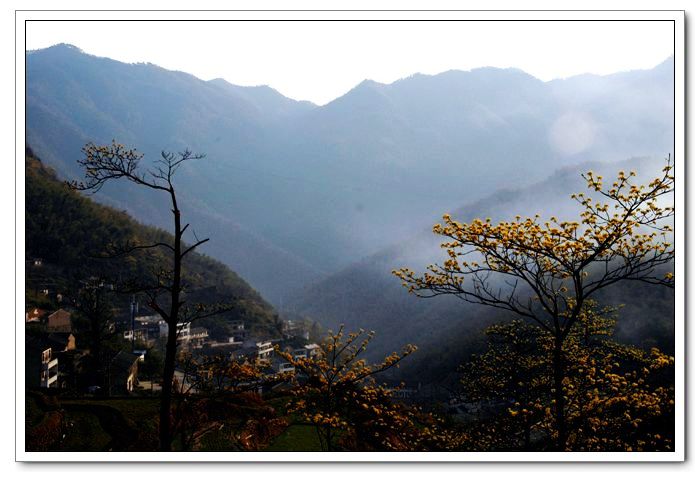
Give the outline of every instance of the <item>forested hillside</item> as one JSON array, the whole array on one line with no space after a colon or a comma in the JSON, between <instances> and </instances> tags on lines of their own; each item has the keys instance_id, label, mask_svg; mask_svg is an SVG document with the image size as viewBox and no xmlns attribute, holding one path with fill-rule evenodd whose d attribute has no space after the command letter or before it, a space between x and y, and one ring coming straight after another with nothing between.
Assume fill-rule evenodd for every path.
<instances>
[{"instance_id":1,"label":"forested hillside","mask_svg":"<svg viewBox=\"0 0 700 482\"><path fill-rule=\"evenodd\" d=\"M90 277L97 277L115 285L131 282L146 283L160 270L168 267L166 253L152 250L147 252L137 251L121 257L106 257L109 245L149 244L162 240L173 241L167 232L138 223L127 214L99 204L69 189L65 183L58 181L52 169L43 164L28 148L26 158L26 260L41 259L42 265L36 268L31 261L27 263L27 299L41 302L41 297L35 296L38 290L46 288L69 297L76 295L82 283ZM273 333L275 329L276 314L271 306L239 276L221 263L207 256L195 253L185 261L185 281L189 287L187 297L192 302L232 304L232 309L223 315L203 322L217 334L226 333L226 320L245 320L254 332ZM121 305L116 307L120 312L126 312L131 297L124 295L119 298ZM197 219L191 219L192 224L197 225Z\"/></svg>"}]
</instances>

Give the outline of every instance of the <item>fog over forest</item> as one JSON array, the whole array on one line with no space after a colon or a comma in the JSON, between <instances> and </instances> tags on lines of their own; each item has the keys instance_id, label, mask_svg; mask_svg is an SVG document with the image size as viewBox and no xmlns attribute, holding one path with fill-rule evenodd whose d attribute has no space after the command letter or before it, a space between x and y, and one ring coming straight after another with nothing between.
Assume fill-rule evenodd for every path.
<instances>
[{"instance_id":1,"label":"fog over forest","mask_svg":"<svg viewBox=\"0 0 700 482\"><path fill-rule=\"evenodd\" d=\"M166 70L152 64L127 64L87 54L76 47L64 44L27 53L27 141L35 153L65 180L82 176L76 162L85 143L105 144L114 139L155 159L163 149L173 151L191 148L207 157L184 166L176 178L183 211L198 235L212 238L202 251L227 264L285 316L307 316L331 329L341 324L378 330L378 351L393 350L412 340L429 348L460 339L449 335L463 323L482 325L495 320L481 308L466 308L454 300L417 300L407 295L390 271L407 265L417 270L442 259L439 241L429 230L447 212L465 223L476 217L498 220L531 215L575 217L580 209L568 196L586 189L580 173L591 169L613 178L619 169L637 169L640 181L658 173L673 147L673 57L653 68L604 76L584 75L545 83L520 70L484 67L468 71L454 70L431 76L419 74L385 85L368 79L324 107L288 99L269 87L238 87L220 79L204 81L186 73ZM169 229L168 207L156 201L152 193L130 185L108 185L94 198L129 213L141 222ZM668 345L672 339L672 325L650 333L653 317L642 327L630 328L634 312L622 313L621 333ZM659 294L665 302L647 308L668 318L669 296ZM632 293L611 296L621 302Z\"/></svg>"}]
</instances>

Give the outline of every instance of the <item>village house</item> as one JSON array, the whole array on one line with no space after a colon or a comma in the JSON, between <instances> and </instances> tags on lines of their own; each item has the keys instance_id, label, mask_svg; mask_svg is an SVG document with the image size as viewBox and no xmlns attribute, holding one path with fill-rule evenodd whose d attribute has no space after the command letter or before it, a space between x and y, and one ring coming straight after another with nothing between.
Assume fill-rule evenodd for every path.
<instances>
[{"instance_id":1,"label":"village house","mask_svg":"<svg viewBox=\"0 0 700 482\"><path fill-rule=\"evenodd\" d=\"M43 322L48 313L47 311L42 309L37 308L33 308L26 312L25 317L25 322L28 323Z\"/></svg>"},{"instance_id":2,"label":"village house","mask_svg":"<svg viewBox=\"0 0 700 482\"><path fill-rule=\"evenodd\" d=\"M306 350L306 354L308 358L314 358L321 354L320 347L318 344L312 343L314 344L308 344L304 346L304 350Z\"/></svg>"},{"instance_id":3,"label":"village house","mask_svg":"<svg viewBox=\"0 0 700 482\"><path fill-rule=\"evenodd\" d=\"M52 332L69 333L72 331L71 314L65 310L60 309L50 314L47 318L47 331Z\"/></svg>"},{"instance_id":4,"label":"village house","mask_svg":"<svg viewBox=\"0 0 700 482\"><path fill-rule=\"evenodd\" d=\"M282 333L285 339L289 339L297 337L302 338L308 340L310 336L308 331L305 326L303 322L295 320L284 320L282 323Z\"/></svg>"},{"instance_id":5,"label":"village house","mask_svg":"<svg viewBox=\"0 0 700 482\"><path fill-rule=\"evenodd\" d=\"M274 347L271 341L262 341L256 343L257 351L257 362L268 362L272 358L274 351Z\"/></svg>"},{"instance_id":6,"label":"village house","mask_svg":"<svg viewBox=\"0 0 700 482\"><path fill-rule=\"evenodd\" d=\"M301 348L297 348L292 350L291 352L294 359L295 360L306 358L314 358L320 354L320 346L314 343L312 344L308 344Z\"/></svg>"},{"instance_id":7,"label":"village house","mask_svg":"<svg viewBox=\"0 0 700 482\"><path fill-rule=\"evenodd\" d=\"M208 339L209 335L207 329L202 327L198 327L190 329L190 335L188 341L191 346L196 347L201 347Z\"/></svg>"},{"instance_id":8,"label":"village house","mask_svg":"<svg viewBox=\"0 0 700 482\"><path fill-rule=\"evenodd\" d=\"M127 351L122 350L115 355L111 360L108 367L109 385L109 396L130 394L138 385L138 363L140 358L139 354L130 353Z\"/></svg>"},{"instance_id":9,"label":"village house","mask_svg":"<svg viewBox=\"0 0 700 482\"><path fill-rule=\"evenodd\" d=\"M187 323L182 322L177 324L177 342L185 342L189 341L191 327L191 323L187 322ZM164 322L161 324L159 324L160 333L160 337L167 338L169 329L168 324Z\"/></svg>"},{"instance_id":10,"label":"village house","mask_svg":"<svg viewBox=\"0 0 700 482\"><path fill-rule=\"evenodd\" d=\"M292 363L290 363L287 359L275 354L272 360L272 366L276 373L281 374L294 373L295 369Z\"/></svg>"},{"instance_id":11,"label":"village house","mask_svg":"<svg viewBox=\"0 0 700 482\"><path fill-rule=\"evenodd\" d=\"M146 342L148 339L148 330L145 328L136 328L133 330L125 330L123 333L123 338L127 340L132 341L132 340L137 341Z\"/></svg>"},{"instance_id":12,"label":"village house","mask_svg":"<svg viewBox=\"0 0 700 482\"><path fill-rule=\"evenodd\" d=\"M232 332L232 337L228 340L233 343L241 343L245 341L246 337L246 333L245 324L243 320L237 320L230 323L231 328Z\"/></svg>"},{"instance_id":13,"label":"village house","mask_svg":"<svg viewBox=\"0 0 700 482\"><path fill-rule=\"evenodd\" d=\"M32 334L28 333L25 336L25 379L27 387L55 388L69 384L73 370L74 355L76 348L76 343L74 335L66 333ZM63 371L59 370L60 366Z\"/></svg>"},{"instance_id":14,"label":"village house","mask_svg":"<svg viewBox=\"0 0 700 482\"><path fill-rule=\"evenodd\" d=\"M134 321L137 328L145 329L147 334L147 339L156 339L160 337L163 330L165 330L165 336L167 336L167 323L158 315L145 316L135 317Z\"/></svg>"},{"instance_id":15,"label":"village house","mask_svg":"<svg viewBox=\"0 0 700 482\"><path fill-rule=\"evenodd\" d=\"M54 356L51 348L47 348L41 351L40 360L40 367L38 371L39 379L39 387L46 388L54 388L58 386L58 377L59 373L58 362L58 358ZM35 370L29 370L34 378L37 374ZM35 355L31 358L37 358Z\"/></svg>"},{"instance_id":16,"label":"village house","mask_svg":"<svg viewBox=\"0 0 700 482\"><path fill-rule=\"evenodd\" d=\"M252 340L247 342L242 346L231 352L231 358L245 359L258 365L270 365L270 361L274 354L274 346L271 341L267 341L253 342Z\"/></svg>"}]
</instances>

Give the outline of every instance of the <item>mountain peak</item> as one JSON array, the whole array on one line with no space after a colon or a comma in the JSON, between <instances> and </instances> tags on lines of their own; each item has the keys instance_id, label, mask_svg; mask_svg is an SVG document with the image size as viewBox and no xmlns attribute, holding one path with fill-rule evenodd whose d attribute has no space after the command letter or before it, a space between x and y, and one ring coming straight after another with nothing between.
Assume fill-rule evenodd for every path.
<instances>
[{"instance_id":1,"label":"mountain peak","mask_svg":"<svg viewBox=\"0 0 700 482\"><path fill-rule=\"evenodd\" d=\"M45 48L32 50L27 53L46 52L72 52L84 54L85 52L81 49L73 44L63 43L59 43Z\"/></svg>"},{"instance_id":2,"label":"mountain peak","mask_svg":"<svg viewBox=\"0 0 700 482\"><path fill-rule=\"evenodd\" d=\"M384 86L385 84L375 81L371 79L365 79L357 85L356 88L361 87L372 87L372 88Z\"/></svg>"}]
</instances>

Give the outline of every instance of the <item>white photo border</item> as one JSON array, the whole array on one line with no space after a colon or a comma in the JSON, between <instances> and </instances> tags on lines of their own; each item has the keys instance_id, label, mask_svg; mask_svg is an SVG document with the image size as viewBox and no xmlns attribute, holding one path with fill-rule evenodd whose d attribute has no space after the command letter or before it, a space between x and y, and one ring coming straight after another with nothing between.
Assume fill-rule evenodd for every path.
<instances>
[{"instance_id":1,"label":"white photo border","mask_svg":"<svg viewBox=\"0 0 700 482\"><path fill-rule=\"evenodd\" d=\"M685 12L680 10L609 11L599 10L562 11L556 10L521 11L453 10L309 10L300 11L280 10L173 10L169 11L107 10L102 11L80 10L16 10L15 15L15 171L16 245L15 322L15 460L25 462L363 462L680 462L685 460L686 440L686 306L686 225L685 54ZM24 265L25 178L24 173L25 131L25 39L26 21L58 21L62 20L190 21L194 20L241 21L264 20L287 21L321 21L344 20L370 21L669 21L674 23L674 152L677 195L675 199L676 219L683 220L675 225L676 260L675 267L675 450L671 452L611 452L597 453L569 452L363 452L178 452L26 452L25 447L24 413L25 409L24 370L24 271L16 268Z\"/></svg>"}]
</instances>

